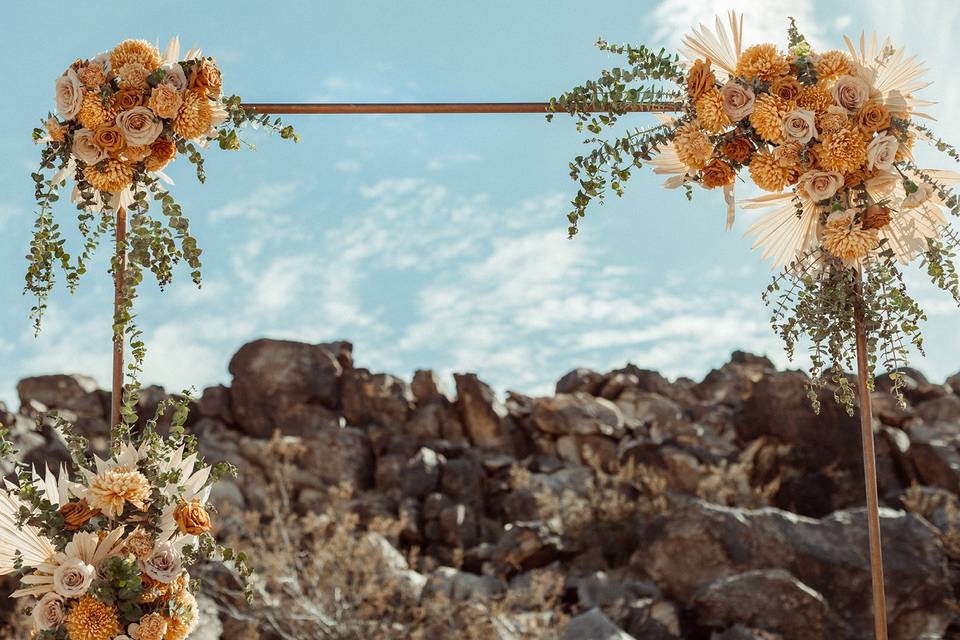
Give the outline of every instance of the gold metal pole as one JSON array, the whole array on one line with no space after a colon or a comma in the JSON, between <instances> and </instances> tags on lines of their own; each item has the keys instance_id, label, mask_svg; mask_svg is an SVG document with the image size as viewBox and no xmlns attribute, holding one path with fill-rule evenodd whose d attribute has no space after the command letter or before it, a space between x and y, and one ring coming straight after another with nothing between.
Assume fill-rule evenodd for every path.
<instances>
[{"instance_id":1,"label":"gold metal pole","mask_svg":"<svg viewBox=\"0 0 960 640\"><path fill-rule=\"evenodd\" d=\"M854 313L858 374L858 387L860 406L861 429L867 509L875 636L875 640L887 640L887 626L878 495L876 464L872 415L872 406L868 380L867 345L864 315L864 306L862 282L862 274L858 273L855 287L856 297Z\"/></svg>"},{"instance_id":2,"label":"gold metal pole","mask_svg":"<svg viewBox=\"0 0 960 640\"><path fill-rule=\"evenodd\" d=\"M502 114L531 113L544 114L549 112L549 102L484 102L482 103L243 103L244 107L261 113L284 114ZM676 112L682 107L678 103L664 102L630 105L624 108L628 112ZM601 113L610 112L609 108L599 106L580 110Z\"/></svg>"},{"instance_id":3,"label":"gold metal pole","mask_svg":"<svg viewBox=\"0 0 960 640\"><path fill-rule=\"evenodd\" d=\"M123 207L118 207L116 221L115 245L117 267L114 276L115 293L114 306L114 328L116 326L120 311L122 296L126 258L126 231L127 221L126 212ZM123 386L124 335L122 331L114 334L111 407L111 430L120 424Z\"/></svg>"}]
</instances>

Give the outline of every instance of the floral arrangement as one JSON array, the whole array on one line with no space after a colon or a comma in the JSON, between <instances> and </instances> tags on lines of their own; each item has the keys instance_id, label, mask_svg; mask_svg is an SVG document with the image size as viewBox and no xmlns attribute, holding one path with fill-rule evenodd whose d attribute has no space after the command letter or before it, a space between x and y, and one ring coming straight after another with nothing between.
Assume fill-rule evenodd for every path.
<instances>
[{"instance_id":1,"label":"floral arrangement","mask_svg":"<svg viewBox=\"0 0 960 640\"><path fill-rule=\"evenodd\" d=\"M906 291L900 266L919 260L934 284L960 302L960 290L953 262L960 238L944 214L960 215L960 201L950 188L960 180L960 173L917 166L913 151L918 142L927 143L959 162L960 154L920 122L929 103L915 95L926 86L923 65L890 42L862 36L857 44L845 37L846 50L815 52L791 20L787 49L766 43L742 48L743 19L731 13L726 25L718 17L714 31L702 25L684 38L682 58L641 46L614 46L600 40L600 49L626 56L629 67L615 68L551 101L551 111L575 114L579 131L587 128L592 151L573 160L570 175L580 185L569 216L571 237L593 199L602 200L609 188L621 196L632 169L650 163L655 173L667 175L666 188L684 187L689 198L694 184L723 191L727 205L727 229L734 224L734 182L745 177L768 194L746 200L743 207L772 209L747 230L763 254L784 269L763 297L773 309L772 324L785 342L790 357L804 335L811 342L811 398L816 406L816 388L829 378L837 385L837 396L852 412L854 393L845 371L853 368L855 332L852 308L861 310L868 333L871 371L880 360L896 381L896 369L905 363L909 344L922 350L921 322L925 313ZM638 110L675 111L677 116L660 115L659 126L628 130L611 141L598 137L625 113Z\"/></svg>"},{"instance_id":2,"label":"floral arrangement","mask_svg":"<svg viewBox=\"0 0 960 640\"><path fill-rule=\"evenodd\" d=\"M195 594L200 586L190 578L189 568L197 562L213 559L229 562L242 577L251 575L244 555L219 546L212 535L207 503L213 482L235 469L225 464L210 467L197 455L195 439L184 435L186 403L176 403L169 437L157 434L157 417L150 421L136 439L122 430L116 431L111 458L87 457L87 443L71 431L69 425L58 420L56 425L70 444L74 468L62 467L57 475L46 469L43 476L24 466L17 468L17 482L0 491L0 575L20 573L21 586L11 597L30 598L35 640L181 640L188 637L200 620ZM0 455L7 457L15 453L10 442L0 437ZM160 406L158 418L169 403Z\"/></svg>"},{"instance_id":3,"label":"floral arrangement","mask_svg":"<svg viewBox=\"0 0 960 640\"><path fill-rule=\"evenodd\" d=\"M238 96L224 96L221 72L213 58L203 57L199 49L191 49L181 60L179 39L173 38L162 54L157 46L142 40L125 40L108 52L73 62L55 82L56 114L49 114L42 127L33 131L34 140L42 146L40 168L33 175L38 212L28 258L25 290L37 298L31 313L38 331L58 269L63 272L69 291L74 291L102 236L116 229L115 212L122 208L130 214L130 229L124 244L123 292L114 326L121 340L126 329L136 358L142 359L143 347L130 323L133 300L144 269L151 271L162 288L171 281L173 267L182 260L189 267L194 283L201 284L201 250L190 231L188 220L166 186L173 183L163 171L179 154L195 165L198 180L204 181L203 157L199 150L215 140L221 149L240 150L239 128L246 124L274 130L284 139L298 140L293 128L263 114L244 109ZM68 178L75 183L69 198L80 212L77 219L84 247L72 256L54 215L54 205ZM150 200L159 204L163 216L150 217ZM118 271L115 257L112 272Z\"/></svg>"}]
</instances>

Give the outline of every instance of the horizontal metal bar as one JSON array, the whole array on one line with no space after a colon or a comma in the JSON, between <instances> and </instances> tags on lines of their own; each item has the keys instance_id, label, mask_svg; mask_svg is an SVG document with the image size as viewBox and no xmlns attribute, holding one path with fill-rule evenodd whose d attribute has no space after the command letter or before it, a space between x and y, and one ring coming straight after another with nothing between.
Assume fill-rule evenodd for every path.
<instances>
[{"instance_id":1,"label":"horizontal metal bar","mask_svg":"<svg viewBox=\"0 0 960 640\"><path fill-rule=\"evenodd\" d=\"M244 103L244 107L261 113L282 114L497 114L530 113L544 114L549 112L549 102L485 102L483 103ZM639 104L627 106L625 110L631 112L672 112L680 110L681 104L665 102ZM604 113L611 109L599 106L595 108L581 109L581 111Z\"/></svg>"}]
</instances>

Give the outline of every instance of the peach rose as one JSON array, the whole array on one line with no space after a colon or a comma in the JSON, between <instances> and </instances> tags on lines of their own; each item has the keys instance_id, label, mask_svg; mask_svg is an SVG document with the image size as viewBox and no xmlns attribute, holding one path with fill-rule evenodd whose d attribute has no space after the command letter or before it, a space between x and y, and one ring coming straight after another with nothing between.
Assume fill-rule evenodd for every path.
<instances>
[{"instance_id":1,"label":"peach rose","mask_svg":"<svg viewBox=\"0 0 960 640\"><path fill-rule=\"evenodd\" d=\"M893 135L882 135L873 139L867 147L867 168L871 170L876 169L887 171L892 169L899 146L898 140Z\"/></svg>"},{"instance_id":2,"label":"peach rose","mask_svg":"<svg viewBox=\"0 0 960 640\"><path fill-rule=\"evenodd\" d=\"M84 94L84 89L82 84L75 71L71 68L64 74L57 79L55 83L55 97L56 109L64 118L69 120L76 116L82 105Z\"/></svg>"},{"instance_id":3,"label":"peach rose","mask_svg":"<svg viewBox=\"0 0 960 640\"><path fill-rule=\"evenodd\" d=\"M887 129L891 123L891 115L884 105L878 102L870 101L863 106L857 113L855 119L857 124L863 132L874 133Z\"/></svg>"},{"instance_id":4,"label":"peach rose","mask_svg":"<svg viewBox=\"0 0 960 640\"><path fill-rule=\"evenodd\" d=\"M801 176L798 183L800 193L807 196L811 201L820 202L832 198L844 184L845 180L843 174L836 172L808 171Z\"/></svg>"},{"instance_id":5,"label":"peach rose","mask_svg":"<svg viewBox=\"0 0 960 640\"><path fill-rule=\"evenodd\" d=\"M219 97L222 92L222 81L221 72L211 60L204 58L194 70L190 88L199 88L206 89L207 93Z\"/></svg>"},{"instance_id":6,"label":"peach rose","mask_svg":"<svg viewBox=\"0 0 960 640\"><path fill-rule=\"evenodd\" d=\"M185 534L194 535L199 535L211 529L211 523L208 513L198 499L194 498L191 502L181 502L176 508L173 515L176 522L181 532Z\"/></svg>"},{"instance_id":7,"label":"peach rose","mask_svg":"<svg viewBox=\"0 0 960 640\"><path fill-rule=\"evenodd\" d=\"M818 135L815 123L815 112L799 109L787 113L783 120L782 125L783 132L788 140L793 140L802 144L806 144L814 137Z\"/></svg>"},{"instance_id":8,"label":"peach rose","mask_svg":"<svg viewBox=\"0 0 960 640\"><path fill-rule=\"evenodd\" d=\"M139 106L119 114L116 119L117 126L123 133L129 146L149 145L154 142L163 130L163 123L151 110L145 107Z\"/></svg>"},{"instance_id":9,"label":"peach rose","mask_svg":"<svg viewBox=\"0 0 960 640\"><path fill-rule=\"evenodd\" d=\"M731 79L722 87L721 92L724 109L731 122L736 122L748 116L753 112L755 99L755 95L752 88L741 85L735 80Z\"/></svg>"},{"instance_id":10,"label":"peach rose","mask_svg":"<svg viewBox=\"0 0 960 640\"><path fill-rule=\"evenodd\" d=\"M687 93L694 101L701 96L708 90L714 87L716 83L715 76L711 69L711 62L708 58L706 61L702 60L695 61L690 70L687 77Z\"/></svg>"},{"instance_id":11,"label":"peach rose","mask_svg":"<svg viewBox=\"0 0 960 640\"><path fill-rule=\"evenodd\" d=\"M118 154L125 147L124 136L121 130L115 126L105 125L95 130L92 141L95 145L107 153L113 155Z\"/></svg>"},{"instance_id":12,"label":"peach rose","mask_svg":"<svg viewBox=\"0 0 960 640\"><path fill-rule=\"evenodd\" d=\"M182 103L182 98L180 94L172 84L162 83L153 89L147 106L160 118L173 119L176 117Z\"/></svg>"},{"instance_id":13,"label":"peach rose","mask_svg":"<svg viewBox=\"0 0 960 640\"><path fill-rule=\"evenodd\" d=\"M66 620L66 606L62 597L56 593L52 592L47 592L40 600L33 609L32 616L37 630L46 631L58 628Z\"/></svg>"}]
</instances>

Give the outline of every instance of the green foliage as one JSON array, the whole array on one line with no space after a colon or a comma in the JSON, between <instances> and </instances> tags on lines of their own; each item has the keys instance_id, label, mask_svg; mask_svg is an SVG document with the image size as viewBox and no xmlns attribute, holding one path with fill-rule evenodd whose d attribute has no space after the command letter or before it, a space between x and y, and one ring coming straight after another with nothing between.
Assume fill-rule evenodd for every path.
<instances>
[{"instance_id":1,"label":"green foliage","mask_svg":"<svg viewBox=\"0 0 960 640\"><path fill-rule=\"evenodd\" d=\"M133 555L127 556L115 556L104 560L100 568L98 579L91 585L90 592L97 599L105 603L116 606L124 624L138 622L143 614L143 609L139 602L143 589L141 573L137 560Z\"/></svg>"},{"instance_id":2,"label":"green foliage","mask_svg":"<svg viewBox=\"0 0 960 640\"><path fill-rule=\"evenodd\" d=\"M664 125L645 130L631 129L611 140L600 139L601 132L614 126L623 114L639 108L662 108L665 103L672 106L684 98L685 72L677 57L663 51L655 52L644 46L612 45L600 40L596 45L602 50L627 57L628 67L601 71L599 79L588 81L550 100L548 120L552 120L554 113L565 112L575 117L577 130L581 133L585 128L590 134L583 143L591 146L590 152L576 157L570 164L570 178L578 184L578 190L568 216L570 237L577 233L580 220L593 200L603 201L608 188L621 197L633 168L639 168L673 137L673 127Z\"/></svg>"}]
</instances>

